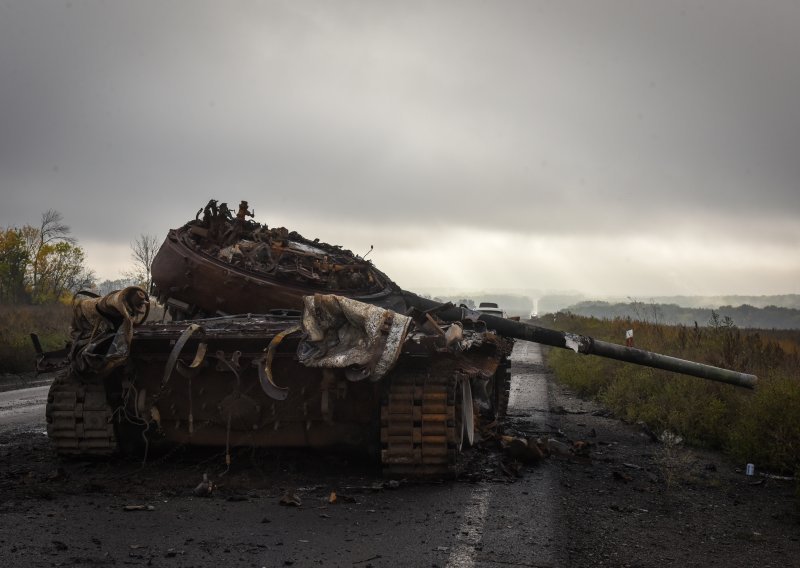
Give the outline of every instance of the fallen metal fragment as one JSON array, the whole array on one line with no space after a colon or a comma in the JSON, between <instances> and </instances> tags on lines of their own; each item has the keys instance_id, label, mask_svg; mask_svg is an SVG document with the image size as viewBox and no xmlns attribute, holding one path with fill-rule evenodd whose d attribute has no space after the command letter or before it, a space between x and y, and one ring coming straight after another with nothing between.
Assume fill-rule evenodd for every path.
<instances>
[{"instance_id":1,"label":"fallen metal fragment","mask_svg":"<svg viewBox=\"0 0 800 568\"><path fill-rule=\"evenodd\" d=\"M549 455L548 447L540 440L536 440L532 438L523 438L507 436L501 436L501 444L507 456L524 464L528 465L537 463Z\"/></svg>"},{"instance_id":2,"label":"fallen metal fragment","mask_svg":"<svg viewBox=\"0 0 800 568\"><path fill-rule=\"evenodd\" d=\"M202 481L194 488L193 493L195 496L202 497L210 497L214 490L215 486L213 482L208 479L208 475L204 472Z\"/></svg>"},{"instance_id":3,"label":"fallen metal fragment","mask_svg":"<svg viewBox=\"0 0 800 568\"><path fill-rule=\"evenodd\" d=\"M292 491L286 491L279 501L279 504L283 506L299 507L302 506L302 501L300 497L296 493Z\"/></svg>"},{"instance_id":4,"label":"fallen metal fragment","mask_svg":"<svg viewBox=\"0 0 800 568\"><path fill-rule=\"evenodd\" d=\"M563 442L551 438L547 440L547 447L550 453L556 455L561 455L565 456L571 454L571 447Z\"/></svg>"},{"instance_id":5,"label":"fallen metal fragment","mask_svg":"<svg viewBox=\"0 0 800 568\"><path fill-rule=\"evenodd\" d=\"M151 505L125 505L122 509L127 512L140 511L151 511L155 510L155 507Z\"/></svg>"}]
</instances>

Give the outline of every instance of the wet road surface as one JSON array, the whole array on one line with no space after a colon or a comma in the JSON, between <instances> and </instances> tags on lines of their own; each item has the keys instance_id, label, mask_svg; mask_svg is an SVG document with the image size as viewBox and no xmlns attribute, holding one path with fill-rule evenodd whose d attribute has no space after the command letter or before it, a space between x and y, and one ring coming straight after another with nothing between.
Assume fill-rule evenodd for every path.
<instances>
[{"instance_id":1,"label":"wet road surface","mask_svg":"<svg viewBox=\"0 0 800 568\"><path fill-rule=\"evenodd\" d=\"M0 431L11 429L44 429L45 425L44 413L49 385L31 388L0 392Z\"/></svg>"},{"instance_id":2,"label":"wet road surface","mask_svg":"<svg viewBox=\"0 0 800 568\"><path fill-rule=\"evenodd\" d=\"M315 483L314 472L303 471L303 479L312 486L294 488L304 501L300 508L279 506L279 497L284 487L250 492L240 499L227 500L219 495L210 499L193 497L189 488L180 487L173 491L154 491L131 475L120 478L117 489L99 491L89 483L88 490L58 496L47 510L11 507L1 515L5 526L25 527L26 541L9 547L9 541L0 543L14 565L49 566L62 564L112 564L170 566L348 566L352 567L415 566L426 567L559 566L557 469L545 462L510 484L507 479L480 482L452 481L438 483L402 484L395 490L369 491L369 486L381 485L380 478L365 478L361 488L346 487L353 480L333 479L322 471ZM509 410L517 427L533 432L547 429L548 385L538 345L518 343L512 356L512 388ZM43 431L47 387L0 393L0 431ZM98 464L86 462L87 477L81 481L73 472L70 480L78 486L86 482ZM349 498L330 505L328 498L334 488ZM148 510L125 513L123 506L142 503ZM225 478L216 479L224 488Z\"/></svg>"}]
</instances>

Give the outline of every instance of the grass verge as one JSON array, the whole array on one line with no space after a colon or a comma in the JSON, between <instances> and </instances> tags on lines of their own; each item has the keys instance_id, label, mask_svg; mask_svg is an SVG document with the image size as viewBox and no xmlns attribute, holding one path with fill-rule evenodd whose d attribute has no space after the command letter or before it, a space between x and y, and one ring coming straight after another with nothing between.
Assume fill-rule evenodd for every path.
<instances>
[{"instance_id":1,"label":"grass verge","mask_svg":"<svg viewBox=\"0 0 800 568\"><path fill-rule=\"evenodd\" d=\"M567 350L547 349L546 357L558 380L581 395L598 399L619 417L631 422L644 421L655 432L667 430L680 435L690 444L720 449L743 463L754 463L759 470L800 477L800 331L739 330L731 321L714 321L707 327L666 326L628 320L603 320L560 314L554 319L549 315L546 325L610 341L623 342L626 329L633 329L637 347L682 358L756 374L760 379L755 391L591 356L581 356Z\"/></svg>"}]
</instances>

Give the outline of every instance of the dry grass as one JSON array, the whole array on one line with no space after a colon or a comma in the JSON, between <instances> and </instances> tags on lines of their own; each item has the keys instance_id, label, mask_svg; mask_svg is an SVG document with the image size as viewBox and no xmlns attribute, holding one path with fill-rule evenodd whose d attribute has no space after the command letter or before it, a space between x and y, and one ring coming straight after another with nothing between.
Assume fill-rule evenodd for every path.
<instances>
[{"instance_id":1,"label":"dry grass","mask_svg":"<svg viewBox=\"0 0 800 568\"><path fill-rule=\"evenodd\" d=\"M0 305L0 373L18 373L34 371L35 352L30 337L30 333L37 333L45 351L62 348L67 340L71 315L70 307L62 304L50 305L14 306Z\"/></svg>"},{"instance_id":2,"label":"dry grass","mask_svg":"<svg viewBox=\"0 0 800 568\"><path fill-rule=\"evenodd\" d=\"M667 430L680 434L688 444L723 449L743 463L755 463L757 468L783 474L800 473L800 331L739 330L731 321L718 321L707 327L668 326L627 320L608 321L560 314L554 323L551 315L546 322L551 326L618 343L624 343L625 330L633 328L637 347L669 355L759 375L759 384L754 392L704 380L594 357L585 357L560 349L548 350L548 361L559 379L577 392L599 399L617 415L631 421L644 421L656 432Z\"/></svg>"}]
</instances>

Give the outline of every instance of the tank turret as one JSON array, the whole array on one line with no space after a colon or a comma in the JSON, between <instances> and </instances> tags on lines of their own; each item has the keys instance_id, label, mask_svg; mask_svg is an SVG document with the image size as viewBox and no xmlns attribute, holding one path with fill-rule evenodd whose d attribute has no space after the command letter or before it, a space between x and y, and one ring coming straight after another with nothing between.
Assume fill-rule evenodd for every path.
<instances>
[{"instance_id":1,"label":"tank turret","mask_svg":"<svg viewBox=\"0 0 800 568\"><path fill-rule=\"evenodd\" d=\"M404 290L366 259L338 246L308 239L284 228L269 228L245 217L253 216L244 200L235 217L226 204L211 200L187 225L171 231L155 258L152 268L154 296L167 305L175 318L266 312L273 309L302 309L304 296L317 293L340 295L403 313L413 309L432 314L445 321L471 321L482 322L503 337L534 342L598 356L671 371L753 389L757 380L755 376L693 362L495 316L447 304L441 304Z\"/></svg>"}]
</instances>

